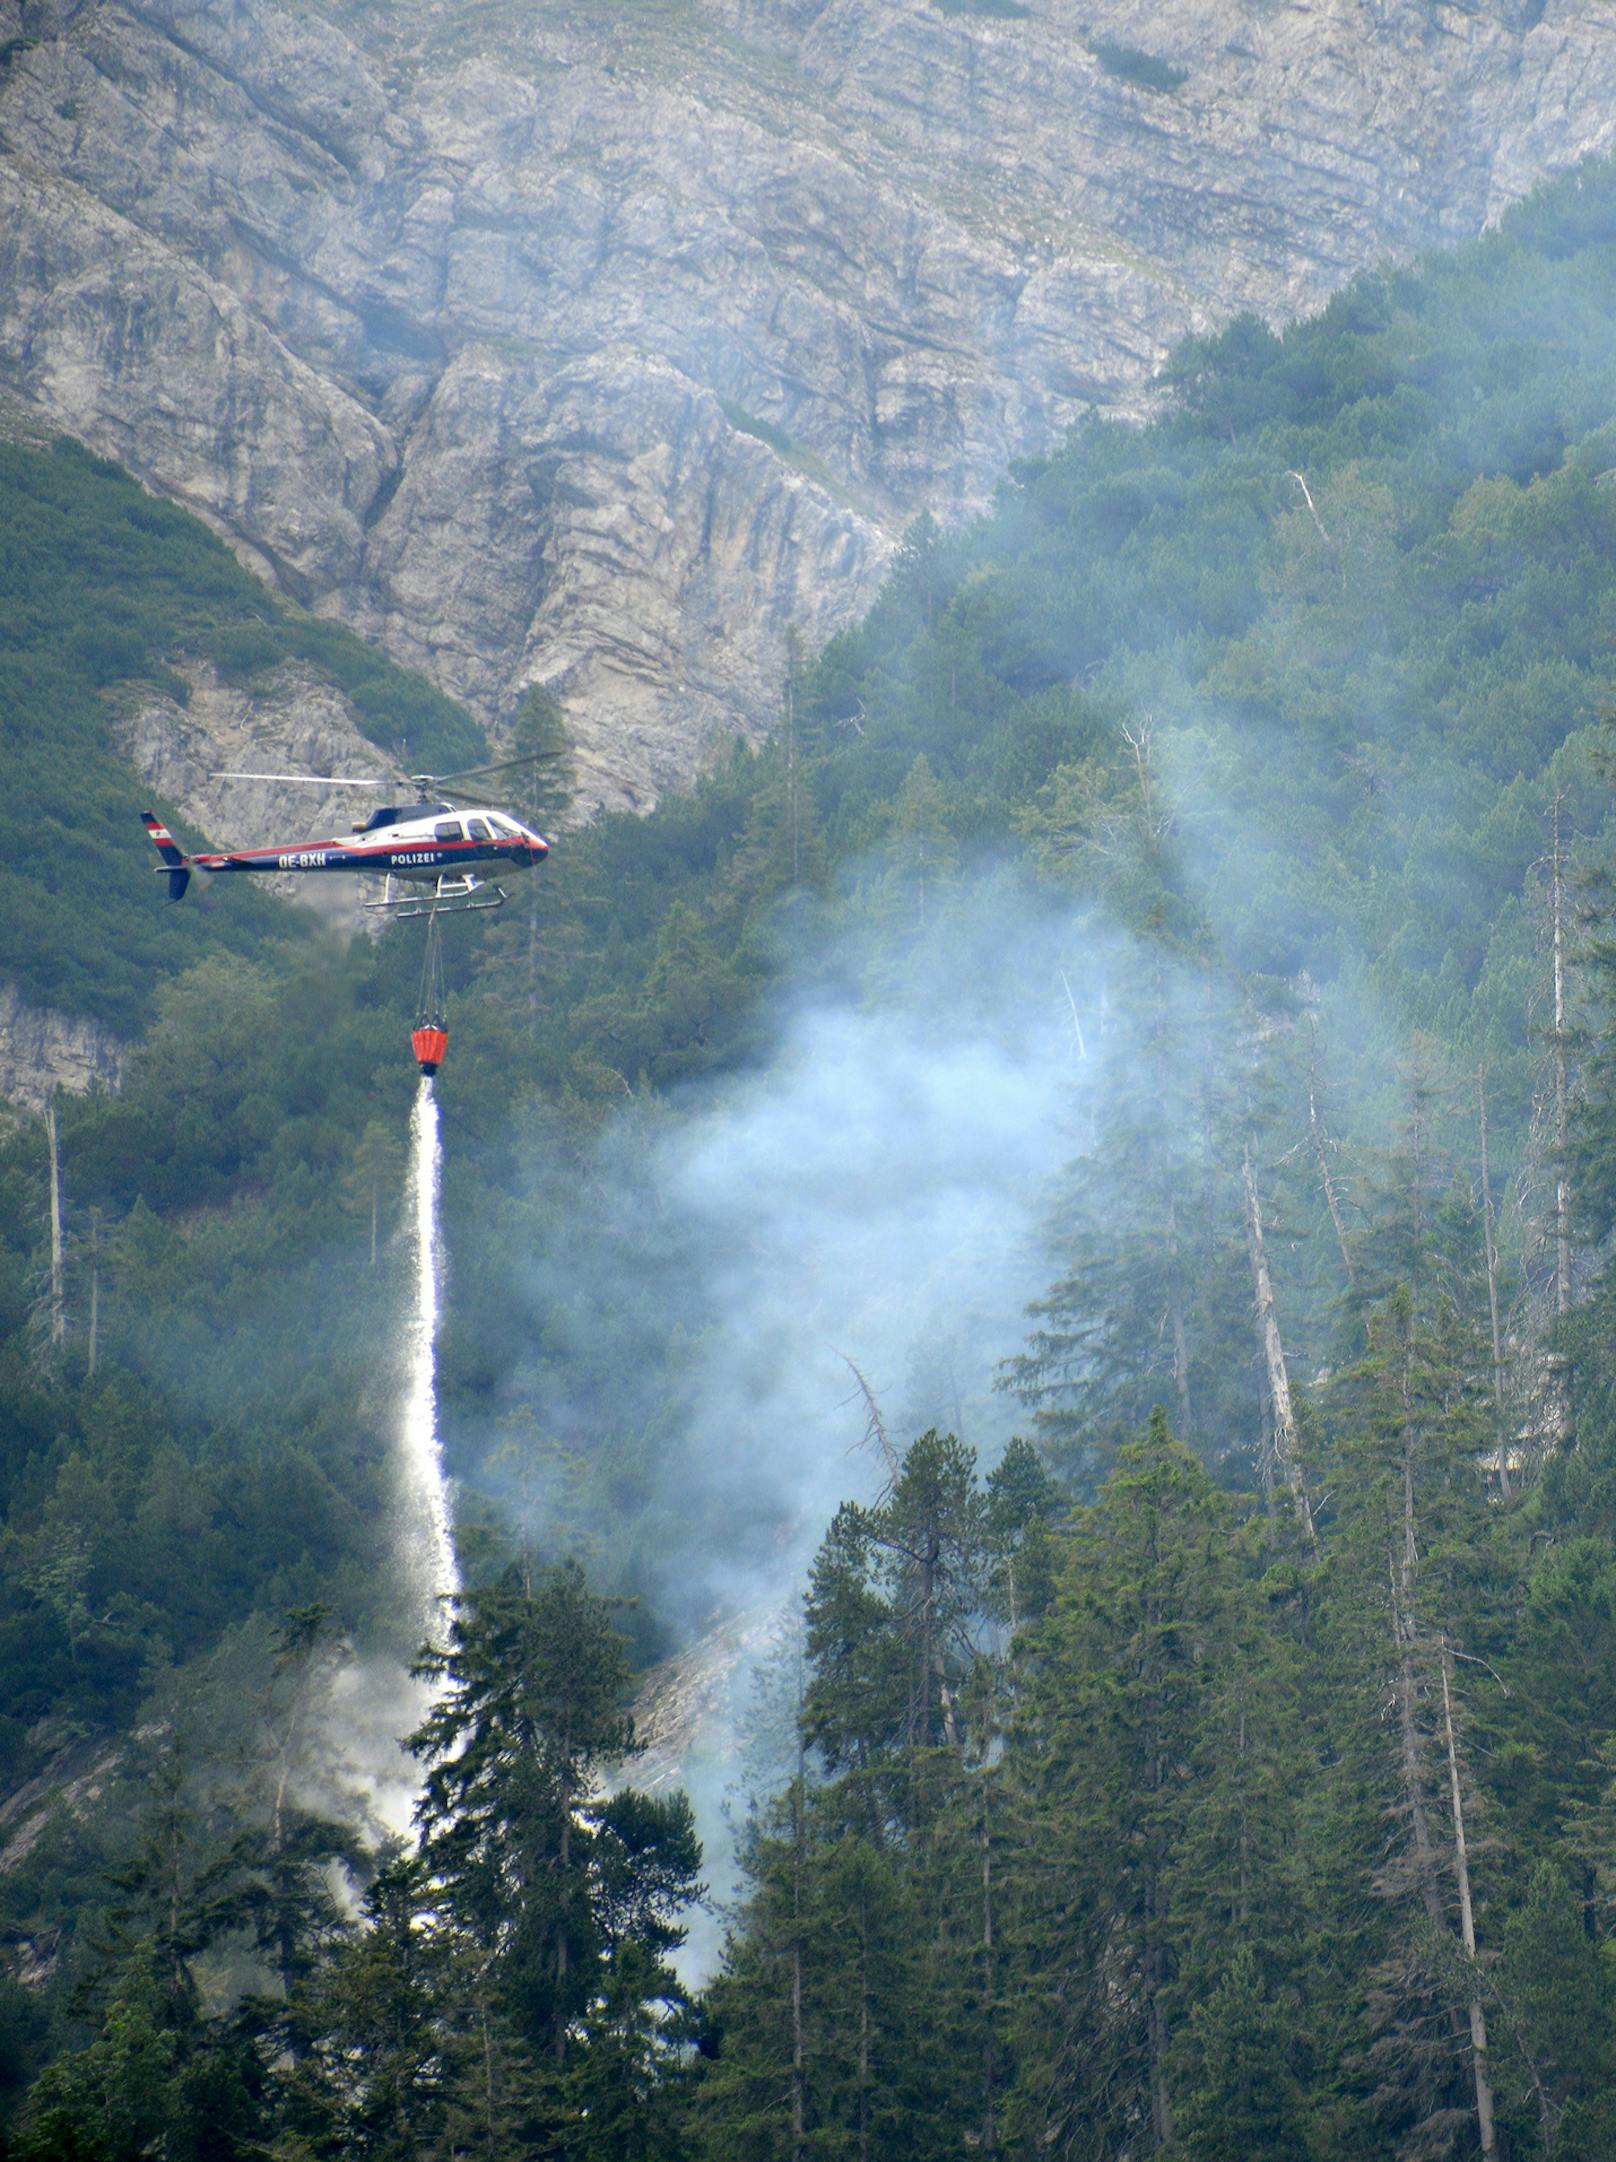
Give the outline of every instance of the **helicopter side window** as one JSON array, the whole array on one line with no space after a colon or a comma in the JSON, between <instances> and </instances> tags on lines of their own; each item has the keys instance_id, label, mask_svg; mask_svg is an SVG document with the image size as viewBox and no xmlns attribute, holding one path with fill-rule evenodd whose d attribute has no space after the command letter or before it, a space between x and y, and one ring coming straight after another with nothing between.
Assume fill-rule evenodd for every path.
<instances>
[{"instance_id":1,"label":"helicopter side window","mask_svg":"<svg viewBox=\"0 0 1616 2162\"><path fill-rule=\"evenodd\" d=\"M481 818L474 817L468 820L468 832L471 839L480 842L490 841L493 837L487 822Z\"/></svg>"},{"instance_id":2,"label":"helicopter side window","mask_svg":"<svg viewBox=\"0 0 1616 2162\"><path fill-rule=\"evenodd\" d=\"M462 826L457 820L437 824L434 830L436 840L441 843L456 843L462 841L464 837Z\"/></svg>"}]
</instances>

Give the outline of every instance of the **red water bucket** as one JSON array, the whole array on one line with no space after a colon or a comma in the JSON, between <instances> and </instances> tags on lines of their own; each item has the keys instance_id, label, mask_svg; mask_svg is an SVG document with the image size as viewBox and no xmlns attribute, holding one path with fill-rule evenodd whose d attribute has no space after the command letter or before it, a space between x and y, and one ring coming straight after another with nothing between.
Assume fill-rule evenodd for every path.
<instances>
[{"instance_id":1,"label":"red water bucket","mask_svg":"<svg viewBox=\"0 0 1616 2162\"><path fill-rule=\"evenodd\" d=\"M439 1026L427 1025L415 1029L411 1034L412 1051L423 1073L429 1076L435 1075L445 1056L447 1047L447 1030Z\"/></svg>"}]
</instances>

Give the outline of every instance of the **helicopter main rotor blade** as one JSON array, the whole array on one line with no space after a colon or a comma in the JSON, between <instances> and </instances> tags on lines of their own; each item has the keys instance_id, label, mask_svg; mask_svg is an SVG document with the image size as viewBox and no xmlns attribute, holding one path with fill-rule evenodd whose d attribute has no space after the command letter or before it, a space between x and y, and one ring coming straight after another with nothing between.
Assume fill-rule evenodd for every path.
<instances>
[{"instance_id":1,"label":"helicopter main rotor blade","mask_svg":"<svg viewBox=\"0 0 1616 2162\"><path fill-rule=\"evenodd\" d=\"M366 779L350 777L235 771L218 771L211 773L210 778L327 787L331 786L364 788L374 790L387 788L395 784L384 777Z\"/></svg>"},{"instance_id":2,"label":"helicopter main rotor blade","mask_svg":"<svg viewBox=\"0 0 1616 2162\"><path fill-rule=\"evenodd\" d=\"M417 774L410 777L419 785L441 786L470 780L480 780L519 769L531 768L541 763L554 761L562 755L558 752L536 751L490 764L439 774Z\"/></svg>"}]
</instances>

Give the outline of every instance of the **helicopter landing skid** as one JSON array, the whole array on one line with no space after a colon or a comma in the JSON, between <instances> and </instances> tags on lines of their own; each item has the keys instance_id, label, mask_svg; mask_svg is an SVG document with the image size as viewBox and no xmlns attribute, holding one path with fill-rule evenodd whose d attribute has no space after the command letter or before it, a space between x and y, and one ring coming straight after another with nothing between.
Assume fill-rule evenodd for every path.
<instances>
[{"instance_id":1,"label":"helicopter landing skid","mask_svg":"<svg viewBox=\"0 0 1616 2162\"><path fill-rule=\"evenodd\" d=\"M388 874L382 899L364 904L368 910L384 912L395 920L408 920L451 913L495 909L504 905L508 897L503 890L470 876L438 879L434 892L428 895L407 886L402 893L394 894L395 880Z\"/></svg>"}]
</instances>

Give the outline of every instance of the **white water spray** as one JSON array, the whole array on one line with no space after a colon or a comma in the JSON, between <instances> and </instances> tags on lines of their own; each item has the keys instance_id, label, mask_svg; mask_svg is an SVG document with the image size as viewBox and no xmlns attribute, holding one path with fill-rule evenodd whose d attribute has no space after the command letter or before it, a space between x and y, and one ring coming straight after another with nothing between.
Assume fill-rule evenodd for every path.
<instances>
[{"instance_id":1,"label":"white water spray","mask_svg":"<svg viewBox=\"0 0 1616 2162\"><path fill-rule=\"evenodd\" d=\"M440 1637L444 1620L443 1600L460 1589L437 1423L436 1384L436 1343L440 1300L439 1199L442 1161L438 1109L431 1077L422 1076L411 1117L408 1220L413 1230L413 1308L407 1340L406 1390L399 1436L399 1548L406 1589L421 1637Z\"/></svg>"},{"instance_id":2,"label":"white water spray","mask_svg":"<svg viewBox=\"0 0 1616 2162\"><path fill-rule=\"evenodd\" d=\"M394 1546L409 1657L425 1641L443 1642L447 1623L445 1601L460 1591L448 1493L437 1430L436 1345L441 1289L441 1260L438 1225L441 1161L439 1119L432 1080L423 1075L412 1111L404 1236L409 1245L410 1308L405 1331L404 1389L394 1454ZM375 1834L408 1838L420 1792L421 1768L402 1743L429 1712L435 1691L396 1659L375 1652L351 1661L334 1676L326 1712L322 1771L335 1782L335 1798L320 1790L318 1805L356 1817Z\"/></svg>"}]
</instances>

